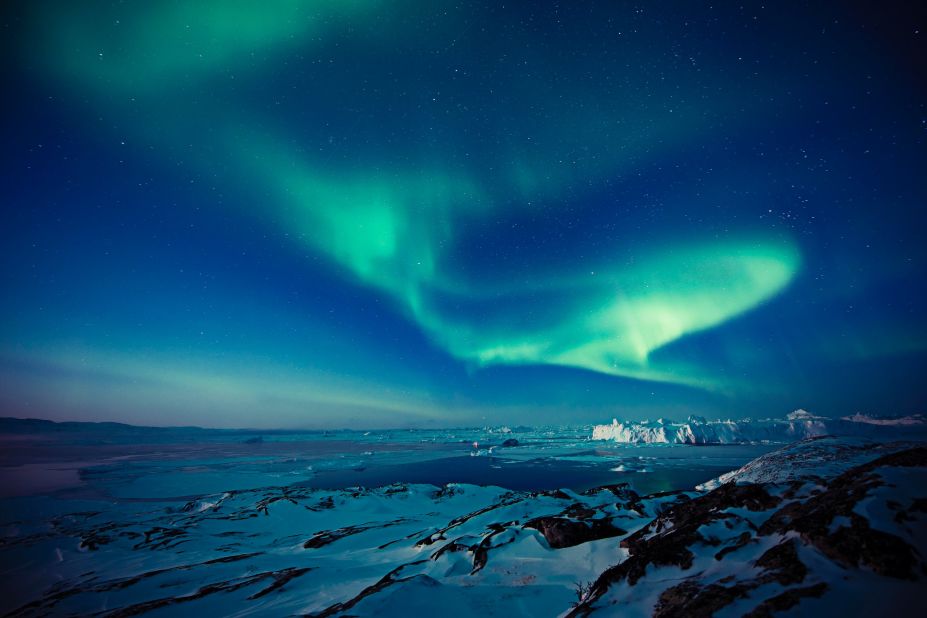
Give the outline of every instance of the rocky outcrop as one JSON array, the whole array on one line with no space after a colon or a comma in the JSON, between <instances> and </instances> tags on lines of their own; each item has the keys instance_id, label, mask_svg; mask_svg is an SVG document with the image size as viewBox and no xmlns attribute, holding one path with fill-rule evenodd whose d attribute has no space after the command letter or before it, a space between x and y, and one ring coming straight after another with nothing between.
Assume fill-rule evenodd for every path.
<instances>
[{"instance_id":1,"label":"rocky outcrop","mask_svg":"<svg viewBox=\"0 0 927 618\"><path fill-rule=\"evenodd\" d=\"M551 548L558 549L570 547L591 541L626 535L627 531L613 525L612 520L607 518L583 520L575 520L562 517L551 516L533 519L524 524L524 527L538 530L544 537Z\"/></svg>"},{"instance_id":2,"label":"rocky outcrop","mask_svg":"<svg viewBox=\"0 0 927 618\"><path fill-rule=\"evenodd\" d=\"M829 479L809 474L806 481L793 479L786 484L725 484L697 498L671 504L655 519L620 542L629 552L627 559L601 573L570 615L585 615L624 601L637 585L659 590L653 616L705 616L736 603L743 614L759 617L794 607L804 598L826 595L830 578L851 568L896 580L920 581L927 570L922 556L912 544L912 529L903 527L909 517L919 519L923 498L907 498L907 503L884 497L893 494L906 495L884 478L897 468L917 468L920 476L908 478L907 493L919 491L927 469L927 447L914 447L877 457ZM659 589L660 581L672 582L676 577L648 579L662 567L693 574L682 582ZM814 554L816 564L831 562L834 571L811 570L801 556ZM875 526L864 514L868 512L896 514ZM733 559L739 565L723 577L724 568L709 566ZM884 529L895 524L898 535ZM749 554L760 555L742 565ZM774 596L759 592L776 589Z\"/></svg>"},{"instance_id":3,"label":"rocky outcrop","mask_svg":"<svg viewBox=\"0 0 927 618\"><path fill-rule=\"evenodd\" d=\"M578 492L566 489L533 493L461 484L442 487L400 484L372 489L321 490L297 485L220 493L154 506L150 502L114 501L106 509L61 513L33 522L24 516L4 524L0 547L6 555L46 560L47 582L9 602L8 616L81 615L101 611L127 616L151 612L211 615L231 606L242 613L330 615L402 615L425 594L428 608L450 602L457 613L479 613L484 607L505 605L517 614L533 601L532 612L543 615L570 612L574 615L640 613L667 618L724 615L769 616L785 610L813 611L847 614L869 599L868 614L912 607L921 600L927 552L927 447L853 439L822 438L794 444L755 460L710 489L640 495L623 483Z\"/></svg>"}]
</instances>

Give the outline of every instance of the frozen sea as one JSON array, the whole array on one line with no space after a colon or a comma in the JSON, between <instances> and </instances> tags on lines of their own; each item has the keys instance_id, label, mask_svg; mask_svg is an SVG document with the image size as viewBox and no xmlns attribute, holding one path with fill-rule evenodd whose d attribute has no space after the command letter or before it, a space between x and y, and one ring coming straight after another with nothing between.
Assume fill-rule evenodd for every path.
<instances>
[{"instance_id":1,"label":"frozen sea","mask_svg":"<svg viewBox=\"0 0 927 618\"><path fill-rule=\"evenodd\" d=\"M608 484L627 483L640 494L692 489L695 485L727 472L773 449L776 445L631 445L590 440L590 426L510 430L493 428L434 430L304 432L136 428L87 425L75 425L67 430L18 431L0 435L0 498L53 494L56 498L188 500L203 494L286 485L323 489L372 488L399 483L442 485L460 483L516 490L540 491L566 488L581 491ZM517 446L502 446L508 440L517 440Z\"/></svg>"},{"instance_id":2,"label":"frozen sea","mask_svg":"<svg viewBox=\"0 0 927 618\"><path fill-rule=\"evenodd\" d=\"M451 615L555 615L567 612L576 598L576 582L591 581L625 554L613 537L638 529L681 493L696 496L695 486L740 466L782 445L630 445L590 440L591 427L306 432L136 428L122 425L56 424L0 419L0 554L3 574L1 615L214 615L406 615L416 607L453 604ZM551 518L590 538L553 546L532 522Z\"/></svg>"}]
</instances>

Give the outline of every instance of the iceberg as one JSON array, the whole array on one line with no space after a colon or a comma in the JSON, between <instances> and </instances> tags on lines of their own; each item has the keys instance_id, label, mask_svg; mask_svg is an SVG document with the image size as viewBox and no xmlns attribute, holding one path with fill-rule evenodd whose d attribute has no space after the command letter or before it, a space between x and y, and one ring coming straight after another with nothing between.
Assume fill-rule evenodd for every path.
<instances>
[{"instance_id":1,"label":"iceberg","mask_svg":"<svg viewBox=\"0 0 927 618\"><path fill-rule=\"evenodd\" d=\"M636 444L645 443L690 444L694 445L769 442L789 443L810 438L831 435L887 437L909 437L923 436L927 431L927 421L920 415L893 418L872 416L859 413L837 419L815 415L803 409L798 409L779 419L754 419L708 421L702 416L689 416L683 423L659 419L655 421L623 422L613 418L612 423L593 426L592 439Z\"/></svg>"}]
</instances>

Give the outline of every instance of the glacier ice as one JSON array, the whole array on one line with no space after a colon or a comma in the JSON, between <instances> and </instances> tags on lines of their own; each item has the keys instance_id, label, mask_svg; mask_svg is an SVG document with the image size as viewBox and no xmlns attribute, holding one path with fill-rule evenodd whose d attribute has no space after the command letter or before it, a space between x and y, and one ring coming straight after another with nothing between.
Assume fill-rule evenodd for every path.
<instances>
[{"instance_id":1,"label":"glacier ice","mask_svg":"<svg viewBox=\"0 0 927 618\"><path fill-rule=\"evenodd\" d=\"M713 444L726 444L764 442L790 442L827 435L903 437L919 436L927 433L927 424L921 415L896 418L876 417L859 413L837 419L815 415L799 408L780 419L753 419L707 421L704 417L690 416L684 422L674 422L660 419L656 421L624 422L613 419L612 423L593 426L592 440L605 440L623 443Z\"/></svg>"}]
</instances>

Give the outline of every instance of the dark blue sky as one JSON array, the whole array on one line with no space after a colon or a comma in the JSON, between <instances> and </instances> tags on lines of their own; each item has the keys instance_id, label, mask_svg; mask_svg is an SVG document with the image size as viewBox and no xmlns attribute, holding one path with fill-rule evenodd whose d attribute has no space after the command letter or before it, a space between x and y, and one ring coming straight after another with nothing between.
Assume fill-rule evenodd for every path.
<instances>
[{"instance_id":1,"label":"dark blue sky","mask_svg":"<svg viewBox=\"0 0 927 618\"><path fill-rule=\"evenodd\" d=\"M923 412L927 366L926 209L925 13L905 3L643 4L370 2L333 0L316 2L6 3L4 8L3 216L0 327L0 405L7 416L220 426L386 426L609 421L610 417L777 416L800 406L822 414Z\"/></svg>"}]
</instances>

